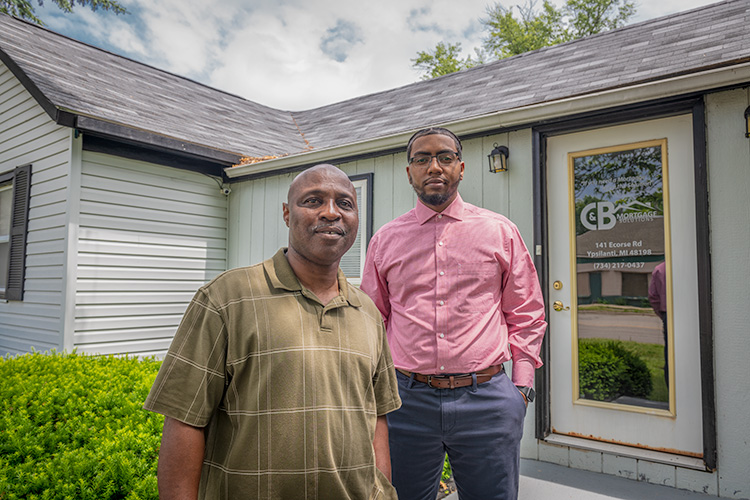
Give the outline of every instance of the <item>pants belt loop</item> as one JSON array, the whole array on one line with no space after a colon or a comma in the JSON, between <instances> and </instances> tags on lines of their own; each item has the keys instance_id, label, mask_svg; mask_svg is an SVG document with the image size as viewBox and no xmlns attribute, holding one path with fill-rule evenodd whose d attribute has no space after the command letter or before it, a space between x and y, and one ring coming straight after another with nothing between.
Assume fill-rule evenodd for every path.
<instances>
[{"instance_id":1,"label":"pants belt loop","mask_svg":"<svg viewBox=\"0 0 750 500\"><path fill-rule=\"evenodd\" d=\"M471 372L472 380L471 392L476 392L477 390L477 376L476 372Z\"/></svg>"},{"instance_id":2,"label":"pants belt loop","mask_svg":"<svg viewBox=\"0 0 750 500\"><path fill-rule=\"evenodd\" d=\"M410 389L412 388L415 382L415 373L413 372L410 373L409 383L407 388Z\"/></svg>"}]
</instances>

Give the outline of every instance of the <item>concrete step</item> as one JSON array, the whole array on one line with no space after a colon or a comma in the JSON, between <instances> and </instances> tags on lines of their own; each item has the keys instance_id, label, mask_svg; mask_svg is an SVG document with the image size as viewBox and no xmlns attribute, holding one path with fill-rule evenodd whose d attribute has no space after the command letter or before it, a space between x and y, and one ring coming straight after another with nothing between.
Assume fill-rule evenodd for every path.
<instances>
[{"instance_id":1,"label":"concrete step","mask_svg":"<svg viewBox=\"0 0 750 500\"><path fill-rule=\"evenodd\" d=\"M609 475L573 469L553 464L526 459L522 459L519 493L519 500L682 500L708 500L718 498L714 496L677 489L671 487L646 483ZM444 500L459 500L458 494L454 492L444 498Z\"/></svg>"}]
</instances>

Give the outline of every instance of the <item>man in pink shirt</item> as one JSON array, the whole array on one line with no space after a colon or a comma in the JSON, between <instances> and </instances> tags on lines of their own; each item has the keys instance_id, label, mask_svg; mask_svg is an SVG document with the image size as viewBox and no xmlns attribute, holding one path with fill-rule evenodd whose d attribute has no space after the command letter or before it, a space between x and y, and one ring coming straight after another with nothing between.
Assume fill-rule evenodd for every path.
<instances>
[{"instance_id":1,"label":"man in pink shirt","mask_svg":"<svg viewBox=\"0 0 750 500\"><path fill-rule=\"evenodd\" d=\"M399 384L402 408L388 415L393 482L400 497L406 500L436 499L444 457L447 452L461 500L517 499L520 447L526 406L533 398L534 369L541 366L539 352L546 327L541 290L533 263L516 226L503 216L464 202L457 190L464 173L460 140L446 128L428 128L414 134L407 145L407 176L419 199L416 208L382 227L370 241L361 288L371 297L383 315ZM505 375L503 363L513 360L512 381Z\"/></svg>"},{"instance_id":2,"label":"man in pink shirt","mask_svg":"<svg viewBox=\"0 0 750 500\"><path fill-rule=\"evenodd\" d=\"M654 268L648 290L648 298L652 308L657 315L661 318L663 326L664 352L664 375L667 386L669 385L668 341L667 304L666 273L666 266L664 260Z\"/></svg>"}]
</instances>

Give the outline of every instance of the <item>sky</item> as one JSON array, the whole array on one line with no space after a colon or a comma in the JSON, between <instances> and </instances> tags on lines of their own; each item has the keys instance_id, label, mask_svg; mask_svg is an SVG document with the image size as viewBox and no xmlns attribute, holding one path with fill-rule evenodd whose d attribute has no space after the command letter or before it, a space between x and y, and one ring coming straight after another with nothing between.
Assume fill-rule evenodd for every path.
<instances>
[{"instance_id":1,"label":"sky","mask_svg":"<svg viewBox=\"0 0 750 500\"><path fill-rule=\"evenodd\" d=\"M122 15L76 7L73 14L64 14L49 0L41 7L32 0L37 14L49 29L106 50L277 109L295 111L314 108L356 97L400 87L420 80L421 73L411 66L418 52L433 49L438 42L461 43L464 56L472 55L484 36L480 19L486 16L486 8L493 0L230 0L120 0L130 13ZM630 24L710 4L715 0L643 0L636 3L637 11ZM526 2L519 0L499 0L507 9ZM564 0L552 0L558 7Z\"/></svg>"}]
</instances>

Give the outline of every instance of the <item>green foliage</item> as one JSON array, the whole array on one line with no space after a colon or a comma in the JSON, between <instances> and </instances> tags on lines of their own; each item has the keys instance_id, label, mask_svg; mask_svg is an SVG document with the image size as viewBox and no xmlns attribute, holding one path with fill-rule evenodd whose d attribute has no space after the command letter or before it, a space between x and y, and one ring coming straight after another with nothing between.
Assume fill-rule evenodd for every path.
<instances>
[{"instance_id":1,"label":"green foliage","mask_svg":"<svg viewBox=\"0 0 750 500\"><path fill-rule=\"evenodd\" d=\"M117 0L52 0L60 9L67 13L72 13L75 5L85 6L90 8L94 11L101 9L115 12L116 14L127 13L127 11ZM35 15L35 9L30 0L0 0L0 13L4 13L18 17L35 23L41 25L45 24ZM43 6L45 0L38 0L38 5Z\"/></svg>"},{"instance_id":2,"label":"green foliage","mask_svg":"<svg viewBox=\"0 0 750 500\"><path fill-rule=\"evenodd\" d=\"M440 41L432 51L419 51L416 58L412 60L413 66L427 73L421 77L424 80L429 79L459 71L460 70L473 67L484 62L482 53L477 50L476 55L477 59L473 60L471 56L468 56L464 59L459 58L461 47L461 43L449 44Z\"/></svg>"},{"instance_id":3,"label":"green foliage","mask_svg":"<svg viewBox=\"0 0 750 500\"><path fill-rule=\"evenodd\" d=\"M484 49L498 58L503 58L595 34L622 26L635 14L635 3L631 0L567 0L563 7L558 9L548 1L544 0L541 12L535 11L535 0L528 0L524 6L516 6L522 16L519 20L514 17L511 9L507 9L498 4L487 8L488 19L481 20L489 34L484 41Z\"/></svg>"},{"instance_id":4,"label":"green foliage","mask_svg":"<svg viewBox=\"0 0 750 500\"><path fill-rule=\"evenodd\" d=\"M574 169L575 173L574 188L577 201L585 192L602 199L612 199L614 191L621 196L620 200L629 201L638 200L643 202L656 204L658 208L662 208L662 150L660 146L640 148L576 157L574 161Z\"/></svg>"},{"instance_id":5,"label":"green foliage","mask_svg":"<svg viewBox=\"0 0 750 500\"><path fill-rule=\"evenodd\" d=\"M569 39L575 39L591 35L623 26L635 13L635 2L628 0L567 0L563 12L567 20L567 35Z\"/></svg>"},{"instance_id":6,"label":"green foliage","mask_svg":"<svg viewBox=\"0 0 750 500\"><path fill-rule=\"evenodd\" d=\"M666 384L664 376L664 346L660 344L643 343L634 341L621 341L626 348L643 360L646 364L651 375L652 385L652 389L648 396L648 400L665 402L669 401L669 390Z\"/></svg>"},{"instance_id":7,"label":"green foliage","mask_svg":"<svg viewBox=\"0 0 750 500\"><path fill-rule=\"evenodd\" d=\"M447 454L444 461L443 468L441 476L441 481L445 482L449 481L452 475L452 471L448 458Z\"/></svg>"},{"instance_id":8,"label":"green foliage","mask_svg":"<svg viewBox=\"0 0 750 500\"><path fill-rule=\"evenodd\" d=\"M3 500L26 499L64 499L87 500L124 499L157 499L156 469L163 417L143 410L142 405L161 363L151 359L82 356L77 354L32 353L12 358L0 358L0 496Z\"/></svg>"},{"instance_id":9,"label":"green foliage","mask_svg":"<svg viewBox=\"0 0 750 500\"><path fill-rule=\"evenodd\" d=\"M507 9L498 3L487 8L488 19L481 20L488 34L484 41L484 49L500 59L539 49L543 47L567 41L569 35L563 25L563 11L555 8L553 4L545 0L541 13L535 13L533 1L529 0L526 6L517 6L521 16L520 20L514 17L512 9Z\"/></svg>"},{"instance_id":10,"label":"green foliage","mask_svg":"<svg viewBox=\"0 0 750 500\"><path fill-rule=\"evenodd\" d=\"M505 8L499 2L487 7L487 18L480 20L486 33L482 49L474 49L478 59L472 60L470 56L465 59L460 59L460 44L446 44L440 41L433 51L420 51L416 59L412 59L413 67L423 72L423 79L432 78L475 66L491 59L501 59L591 35L622 26L635 14L635 3L631 0L566 0L566 4L560 8L555 7L550 1L544 0L540 12L535 7L535 0L527 0L527 4L514 7L520 12L520 18L516 18L512 8Z\"/></svg>"},{"instance_id":11,"label":"green foliage","mask_svg":"<svg viewBox=\"0 0 750 500\"><path fill-rule=\"evenodd\" d=\"M601 341L582 339L579 342L579 390L581 398L592 399L600 401L611 401L620 396L627 396L647 398L652 390L652 382L651 373L645 362L636 354L630 350L620 341Z\"/></svg>"}]
</instances>

